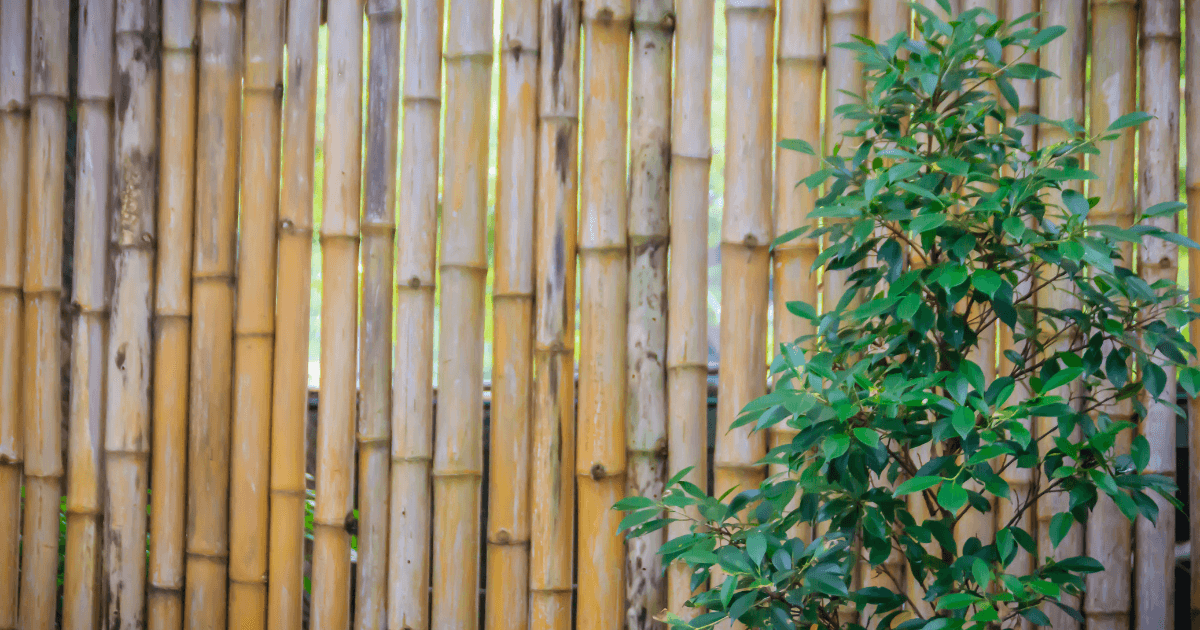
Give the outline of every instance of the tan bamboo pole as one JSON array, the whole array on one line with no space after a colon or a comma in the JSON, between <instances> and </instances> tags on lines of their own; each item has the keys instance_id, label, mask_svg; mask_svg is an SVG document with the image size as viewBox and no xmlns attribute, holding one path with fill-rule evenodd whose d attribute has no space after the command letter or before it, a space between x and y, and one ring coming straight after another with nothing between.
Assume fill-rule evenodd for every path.
<instances>
[{"instance_id":1,"label":"tan bamboo pole","mask_svg":"<svg viewBox=\"0 0 1200 630\"><path fill-rule=\"evenodd\" d=\"M28 183L24 285L25 308L21 367L27 380L22 386L22 421L24 426L25 468L25 507L22 543L20 618L21 629L44 630L54 626L56 613L59 524L63 469L61 446L62 393L60 324L62 288L62 229L67 117L69 20L67 4L54 0L35 0L31 5L29 68L30 125L28 135Z\"/></svg>"},{"instance_id":2,"label":"tan bamboo pole","mask_svg":"<svg viewBox=\"0 0 1200 630\"><path fill-rule=\"evenodd\" d=\"M313 216L315 128L320 0L290 0L287 4L286 31L287 69L281 140L282 149L281 184L277 233L277 272L272 396L267 617L269 628L287 630L300 630L303 620L306 479L305 475L308 402L308 357Z\"/></svg>"},{"instance_id":3,"label":"tan bamboo pole","mask_svg":"<svg viewBox=\"0 0 1200 630\"><path fill-rule=\"evenodd\" d=\"M280 102L282 97L283 7L282 0L248 0L245 15L245 74L243 84L241 167L241 214L237 266L237 301L234 328L234 400L231 432L229 618L246 630L266 627L269 476L272 369L274 346L276 259L275 234L279 200Z\"/></svg>"},{"instance_id":4,"label":"tan bamboo pole","mask_svg":"<svg viewBox=\"0 0 1200 630\"><path fill-rule=\"evenodd\" d=\"M1200 237L1200 157L1200 122L1200 55L1193 54L1186 56L1185 74L1184 112L1187 121L1185 143L1187 162L1185 181L1188 207L1187 214L1187 228L1189 237L1193 239ZM1200 416L1200 397L1194 397L1189 400L1187 412L1189 420L1189 467L1188 492L1190 540L1200 542L1200 429L1197 420ZM1184 11L1188 19L1185 26L1186 46L1189 51L1200 50L1200 20L1195 19L1200 15L1200 0L1185 0ZM1200 298L1200 256L1188 255L1190 299ZM1200 618L1200 580L1193 580L1190 595L1191 620ZM1200 339L1200 322L1193 321L1190 327L1191 339Z\"/></svg>"},{"instance_id":5,"label":"tan bamboo pole","mask_svg":"<svg viewBox=\"0 0 1200 630\"><path fill-rule=\"evenodd\" d=\"M71 346L65 508L67 522L63 587L62 628L79 629L96 627L103 614L101 600L101 579L110 575L101 569L101 546L107 546L102 528L104 471L105 364L109 317L110 266L108 229L109 225L113 119L112 84L114 53L114 1L88 1L79 8L88 17L78 23L77 124L73 293L74 316Z\"/></svg>"},{"instance_id":6,"label":"tan bamboo pole","mask_svg":"<svg viewBox=\"0 0 1200 630\"><path fill-rule=\"evenodd\" d=\"M1143 210L1162 202L1173 202L1179 199L1179 150L1180 2L1170 0L1145 0L1142 4L1140 41L1141 53L1140 92L1141 110L1154 117L1140 128L1138 205ZM1176 508L1160 497L1151 495L1159 509L1158 519L1153 523L1143 517L1136 522L1136 554L1134 582L1137 586L1135 623L1138 630L1173 628L1174 623L1175 577L1174 549ZM1138 429L1150 443L1150 458L1145 472L1176 478L1176 373L1173 366L1161 357L1167 375L1162 402L1146 399L1147 414ZM1160 280L1175 283L1178 276L1178 247L1162 239L1146 239L1138 248L1138 269L1140 277L1151 285ZM1146 221L1171 232L1178 232L1178 215L1174 213Z\"/></svg>"},{"instance_id":7,"label":"tan bamboo pole","mask_svg":"<svg viewBox=\"0 0 1200 630\"><path fill-rule=\"evenodd\" d=\"M1090 118L1092 130L1103 130L1115 119L1134 110L1136 104L1137 4L1132 0L1092 0L1091 24L1093 57L1091 71ZM1128 628L1131 603L1131 526L1111 500L1102 495L1088 523L1085 546L1088 554L1100 561L1107 570L1087 576L1084 604L1086 627L1090 630ZM1099 155L1091 157L1090 166L1098 177L1089 183L1088 196L1101 198L1089 217L1093 222L1129 227L1134 215L1134 160L1130 159L1135 153L1134 129L1122 130L1117 140L1099 145ZM1132 420L1131 401L1122 401L1101 409L1116 421ZM1122 265L1133 268L1132 244L1122 244ZM1126 431L1116 445L1117 451L1128 451L1130 436Z\"/></svg>"},{"instance_id":8,"label":"tan bamboo pole","mask_svg":"<svg viewBox=\"0 0 1200 630\"><path fill-rule=\"evenodd\" d=\"M192 249L193 239L197 68L195 38L197 30L196 3L191 0L170 0L162 5L162 44L161 123L157 225L160 243L167 243L157 253L156 266L153 416L151 459L150 536L149 551L147 625L151 630L177 630L182 627L183 609L188 391L189 387Z\"/></svg>"},{"instance_id":9,"label":"tan bamboo pole","mask_svg":"<svg viewBox=\"0 0 1200 630\"><path fill-rule=\"evenodd\" d=\"M238 150L243 56L242 39L242 4L204 0L200 6L200 34L195 222L191 372L189 415L187 554L184 623L186 628L206 629L225 626L228 555L228 510L233 332L235 243L237 227Z\"/></svg>"},{"instance_id":10,"label":"tan bamboo pole","mask_svg":"<svg viewBox=\"0 0 1200 630\"><path fill-rule=\"evenodd\" d=\"M315 630L339 630L350 626L350 529L353 513L354 432L357 395L356 367L358 263L362 114L363 0L341 0L328 5L329 48L327 58L326 122L323 143L324 157L323 218L321 232L323 293L321 319L321 404L319 409L316 449L316 503L313 515L313 546L311 627Z\"/></svg>"},{"instance_id":11,"label":"tan bamboo pole","mask_svg":"<svg viewBox=\"0 0 1200 630\"><path fill-rule=\"evenodd\" d=\"M534 236L537 154L537 100L539 44L537 0L509 0L503 3L501 33L498 144L495 222L495 247L496 263L493 293L493 365L488 497L487 562L488 571L484 625L488 630L523 629L528 625L530 520L529 487L532 386L534 282Z\"/></svg>"},{"instance_id":12,"label":"tan bamboo pole","mask_svg":"<svg viewBox=\"0 0 1200 630\"><path fill-rule=\"evenodd\" d=\"M21 357L24 301L23 292L27 167L27 137L29 114L28 65L29 3L25 0L2 0L0 6L0 84L0 181L5 186L6 194L0 196L0 505L13 507L0 513L0 567L19 567L22 471L24 454L24 425L21 412L22 385L26 377ZM15 629L18 622L18 573L14 571L0 572L0 628Z\"/></svg>"},{"instance_id":13,"label":"tan bamboo pole","mask_svg":"<svg viewBox=\"0 0 1200 630\"><path fill-rule=\"evenodd\" d=\"M390 518L388 609L389 628L427 629L429 620L431 498L430 475L433 435L433 343L436 267L437 220L439 207L438 183L443 5L441 0L409 0L406 11L403 97L403 139L398 240L407 245L397 250L396 281L397 285L396 330L393 383Z\"/></svg>"},{"instance_id":14,"label":"tan bamboo pole","mask_svg":"<svg viewBox=\"0 0 1200 630\"><path fill-rule=\"evenodd\" d=\"M692 468L685 479L702 487L707 487L707 399L708 324L707 303L708 278L707 241L709 221L709 174L712 150L710 138L712 62L714 42L714 3L707 0L676 0L676 21L674 71L675 79L671 120L670 212L669 233L670 244L667 295L667 372L668 476L673 476L687 468ZM691 595L691 572L686 564L678 561L667 568L667 609L683 618L694 618L698 612L683 605ZM669 538L689 533L687 523L679 522L668 525Z\"/></svg>"},{"instance_id":15,"label":"tan bamboo pole","mask_svg":"<svg viewBox=\"0 0 1200 630\"><path fill-rule=\"evenodd\" d=\"M661 497L666 479L668 442L666 413L667 255L669 231L669 196L672 32L675 23L673 0L634 0L633 5L633 27L631 75L632 96L631 101L628 242L629 252L626 420L627 444L626 496ZM665 606L664 578L658 550L665 541L665 530L629 540L626 558L625 628L636 630L660 626L653 618Z\"/></svg>"},{"instance_id":16,"label":"tan bamboo pole","mask_svg":"<svg viewBox=\"0 0 1200 630\"><path fill-rule=\"evenodd\" d=\"M399 103L399 58L401 6L399 0L370 0L367 4L370 49L364 185L364 217L360 227L363 277L362 325L359 330L361 404L358 425L359 474L358 495L359 516L355 624L357 630L375 630L387 628L387 582L391 419L392 313L396 207L396 179Z\"/></svg>"},{"instance_id":17,"label":"tan bamboo pole","mask_svg":"<svg viewBox=\"0 0 1200 630\"><path fill-rule=\"evenodd\" d=\"M529 625L532 630L567 630L571 629L575 514L575 315L580 47L580 4L571 0L541 0L539 21L540 49L538 104L538 134L534 258L535 262L534 397L530 465L530 574Z\"/></svg>"}]
</instances>

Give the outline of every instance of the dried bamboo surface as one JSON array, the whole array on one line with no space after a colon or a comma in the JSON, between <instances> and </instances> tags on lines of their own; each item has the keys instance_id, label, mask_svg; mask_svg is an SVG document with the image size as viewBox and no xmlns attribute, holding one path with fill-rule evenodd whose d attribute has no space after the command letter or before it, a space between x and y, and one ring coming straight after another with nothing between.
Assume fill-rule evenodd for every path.
<instances>
[{"instance_id":1,"label":"dried bamboo surface","mask_svg":"<svg viewBox=\"0 0 1200 630\"><path fill-rule=\"evenodd\" d=\"M707 377L708 343L707 288L708 282L707 239L709 219L709 174L712 150L710 138L714 3L707 0L676 0L675 75L671 121L670 210L669 235L670 243L667 294L667 394L668 476L672 476L690 467L686 480L707 487ZM668 567L666 607L686 619L696 616L697 610L683 606L691 594L691 574L686 564L678 562ZM688 533L687 523L679 522L668 526L667 536L674 537Z\"/></svg>"},{"instance_id":2,"label":"dried bamboo surface","mask_svg":"<svg viewBox=\"0 0 1200 630\"><path fill-rule=\"evenodd\" d=\"M58 547L63 468L62 453L62 397L61 316L63 245L63 210L67 120L69 21L67 4L55 0L35 0L30 6L29 71L28 187L27 192L24 275L24 313L21 368L26 380L21 386L24 433L25 506L21 564L20 621L22 629L47 630L55 625L57 590Z\"/></svg>"},{"instance_id":3,"label":"dried bamboo surface","mask_svg":"<svg viewBox=\"0 0 1200 630\"><path fill-rule=\"evenodd\" d=\"M1200 542L1200 432L1196 418L1200 418L1200 398L1193 398L1188 401L1189 431L1189 467L1188 492L1190 540ZM1184 73L1184 104L1187 123L1185 134L1185 150L1189 158L1200 154L1200 55L1192 54L1186 57ZM1200 160L1188 158L1185 177L1187 201L1187 235L1194 240L1200 236ZM1200 0L1185 0L1184 9L1188 18L1185 33L1187 49L1193 51L1200 49L1200 20L1195 19L1200 15ZM1200 256L1188 255L1189 294L1191 299L1200 298ZM1200 618L1200 580L1192 580L1190 598L1191 619ZM1193 321L1190 327L1190 339L1200 339L1200 322Z\"/></svg>"}]
</instances>

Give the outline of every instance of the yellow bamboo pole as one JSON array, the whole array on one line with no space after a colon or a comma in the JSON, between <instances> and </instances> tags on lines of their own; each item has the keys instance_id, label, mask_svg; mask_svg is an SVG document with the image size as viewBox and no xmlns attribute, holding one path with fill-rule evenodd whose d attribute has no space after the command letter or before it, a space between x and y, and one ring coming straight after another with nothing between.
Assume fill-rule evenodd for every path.
<instances>
[{"instance_id":1,"label":"yellow bamboo pole","mask_svg":"<svg viewBox=\"0 0 1200 630\"><path fill-rule=\"evenodd\" d=\"M63 466L61 448L62 390L60 329L62 286L62 229L67 116L69 19L67 5L56 0L35 0L31 5L29 68L30 125L28 139L28 183L24 285L25 304L22 355L22 368L28 380L22 387L22 418L25 434L25 509L22 542L20 628L34 630L50 629L55 624L57 591L58 545Z\"/></svg>"},{"instance_id":2,"label":"yellow bamboo pole","mask_svg":"<svg viewBox=\"0 0 1200 630\"><path fill-rule=\"evenodd\" d=\"M368 101L366 135L364 218L361 225L363 280L362 325L359 330L361 404L358 428L359 466L359 517L355 625L358 630L374 630L387 628L387 582L391 416L392 314L396 203L396 178L399 102L399 55L401 6L399 0L370 0L367 5L370 34Z\"/></svg>"},{"instance_id":3,"label":"yellow bamboo pole","mask_svg":"<svg viewBox=\"0 0 1200 630\"><path fill-rule=\"evenodd\" d=\"M29 112L28 67L29 3L25 0L4 0L0 5L0 12L4 17L0 22L0 179L7 192L0 197L0 505L13 507L0 513L0 567L19 567L21 495L24 449L24 425L21 412L22 388L25 370L21 358L24 301L23 290L27 163L27 139ZM18 575L16 571L0 572L0 628L15 629L18 622Z\"/></svg>"},{"instance_id":4,"label":"yellow bamboo pole","mask_svg":"<svg viewBox=\"0 0 1200 630\"><path fill-rule=\"evenodd\" d=\"M276 228L279 186L280 101L282 97L283 3L279 0L248 0L246 7L245 75L243 83L241 186L241 215L237 267L238 288L234 338L234 393L230 471L230 529L229 618L246 630L266 627L268 517L272 363L274 347Z\"/></svg>"},{"instance_id":5,"label":"yellow bamboo pole","mask_svg":"<svg viewBox=\"0 0 1200 630\"><path fill-rule=\"evenodd\" d=\"M1200 237L1200 157L1200 124L1200 55L1191 54L1186 57L1185 74L1184 112L1187 120L1185 146L1187 161L1185 181L1188 207L1187 214L1188 235L1193 239ZM1200 542L1200 427L1200 396L1189 399L1187 412L1189 420L1189 467L1188 492L1190 540ZM1200 49L1200 0L1186 0L1184 7L1187 18L1185 33L1187 50L1195 52ZM1190 299L1200 298L1200 256L1188 255ZM1190 598L1191 619L1200 618L1200 580L1192 580ZM1190 327L1190 339L1200 340L1200 322L1193 321Z\"/></svg>"},{"instance_id":6,"label":"yellow bamboo pole","mask_svg":"<svg viewBox=\"0 0 1200 630\"><path fill-rule=\"evenodd\" d=\"M190 0L171 0L163 5L162 20L161 151L159 160L158 221L159 242L166 243L157 254L156 266L153 416L152 442L147 625L151 630L179 630L183 617L184 557L188 394L189 384L191 295L196 113L196 3Z\"/></svg>"},{"instance_id":7,"label":"yellow bamboo pole","mask_svg":"<svg viewBox=\"0 0 1200 630\"><path fill-rule=\"evenodd\" d=\"M1092 58L1090 94L1090 118L1092 129L1102 130L1118 117L1134 110L1136 93L1137 5L1133 0L1092 0ZM1084 604L1087 628L1091 630L1124 629L1128 627L1131 602L1131 526L1111 500L1102 495L1088 523L1086 538L1087 553L1101 562L1107 570L1087 576ZM1134 168L1135 141L1133 129L1125 129L1114 142L1099 145L1100 154L1091 158L1090 165L1098 177L1089 183L1088 196L1101 198L1089 217L1093 222L1128 227L1134 216ZM1116 421L1133 420L1130 401L1122 401L1101 409ZM1133 268L1132 244L1122 244L1122 265ZM1126 431L1116 446L1118 452L1128 450L1130 437Z\"/></svg>"},{"instance_id":8,"label":"yellow bamboo pole","mask_svg":"<svg viewBox=\"0 0 1200 630\"><path fill-rule=\"evenodd\" d=\"M390 518L388 609L389 628L427 629L429 620L430 539L431 515L430 467L433 436L433 386L432 377L438 201L439 128L441 103L442 0L408 0L405 28L405 67L403 89L403 146L401 158L401 187L398 236L406 246L398 249L396 270L397 296L395 353L393 383Z\"/></svg>"},{"instance_id":9,"label":"yellow bamboo pole","mask_svg":"<svg viewBox=\"0 0 1200 630\"><path fill-rule=\"evenodd\" d=\"M189 418L187 553L184 627L197 630L224 627L226 620L226 584L229 548L228 511L233 332L235 243L237 227L238 150L243 56L241 3L206 0L200 4L200 52L196 180L195 229L190 403Z\"/></svg>"},{"instance_id":10,"label":"yellow bamboo pole","mask_svg":"<svg viewBox=\"0 0 1200 630\"><path fill-rule=\"evenodd\" d=\"M580 4L570 0L542 0L540 7L539 32L541 42L539 67L537 177L534 256L535 264L534 397L530 471L530 630L567 630L571 629L575 511L575 384L574 377L577 191L578 171L577 161L580 57Z\"/></svg>"},{"instance_id":11,"label":"yellow bamboo pole","mask_svg":"<svg viewBox=\"0 0 1200 630\"><path fill-rule=\"evenodd\" d=\"M499 129L496 191L493 367L488 497L487 562L488 569L484 626L489 630L524 629L528 624L530 519L529 495L534 287L534 232L537 158L538 0L509 0L503 4L499 101Z\"/></svg>"},{"instance_id":12,"label":"yellow bamboo pole","mask_svg":"<svg viewBox=\"0 0 1200 630\"><path fill-rule=\"evenodd\" d=\"M687 468L693 468L685 479L702 487L707 487L707 393L708 329L707 300L708 279L707 240L709 220L709 174L712 149L710 136L712 63L714 40L714 3L708 0L676 0L675 81L672 104L669 237L670 241L667 307L667 373L668 475L673 476ZM678 561L667 568L667 609L685 618L694 618L697 610L683 606L691 594L691 572L686 564ZM687 523L679 522L667 526L671 538L688 533Z\"/></svg>"},{"instance_id":13,"label":"yellow bamboo pole","mask_svg":"<svg viewBox=\"0 0 1200 630\"><path fill-rule=\"evenodd\" d=\"M305 479L310 298L313 217L315 124L320 0L290 0L287 4L286 31L287 63L286 99L282 119L282 150L281 185L277 234L277 270L271 430L267 619L270 629L301 630L303 619L304 530L306 487Z\"/></svg>"},{"instance_id":14,"label":"yellow bamboo pole","mask_svg":"<svg viewBox=\"0 0 1200 630\"><path fill-rule=\"evenodd\" d=\"M1145 0L1142 4L1140 41L1141 49L1140 93L1142 110L1154 117L1140 130L1138 204L1143 210L1158 203L1177 201L1179 196L1179 150L1180 2L1170 0ZM1139 630L1171 628L1174 623L1175 582L1174 577L1175 508L1161 497L1152 496L1159 509L1158 520L1139 519L1136 524L1136 543L1135 582L1137 586L1135 626ZM1150 458L1145 472L1176 478L1176 374L1173 365L1165 362L1166 381L1162 402L1146 399L1147 414L1139 428L1150 444ZM1138 269L1140 277L1149 284L1162 280L1174 283L1178 276L1178 247L1162 239L1147 239L1138 246ZM1178 214L1149 219L1147 223L1178 233Z\"/></svg>"}]
</instances>

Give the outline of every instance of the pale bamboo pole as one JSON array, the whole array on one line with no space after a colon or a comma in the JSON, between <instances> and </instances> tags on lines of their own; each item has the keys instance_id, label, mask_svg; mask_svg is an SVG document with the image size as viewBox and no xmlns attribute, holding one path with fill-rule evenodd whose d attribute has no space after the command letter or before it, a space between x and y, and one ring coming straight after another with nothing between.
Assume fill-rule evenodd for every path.
<instances>
[{"instance_id":1,"label":"pale bamboo pole","mask_svg":"<svg viewBox=\"0 0 1200 630\"><path fill-rule=\"evenodd\" d=\"M1140 41L1141 53L1140 92L1141 110L1154 117L1140 128L1138 206L1143 210L1162 202L1173 202L1179 199L1179 150L1180 2L1176 0L1145 0L1142 4ZM1151 495L1160 510L1155 523L1141 517L1136 523L1136 554L1134 582L1137 586L1135 623L1138 630L1165 629L1174 627L1175 575L1174 549L1176 509L1162 497ZM1159 356L1167 376L1161 402L1145 399L1147 413L1138 429L1150 444L1150 460L1144 472L1176 478L1176 370L1164 357ZM1145 239L1138 247L1138 275L1150 285L1162 280L1175 284L1178 276L1178 247L1162 239ZM1148 224L1178 233L1178 213L1146 220Z\"/></svg>"},{"instance_id":2,"label":"pale bamboo pole","mask_svg":"<svg viewBox=\"0 0 1200 630\"><path fill-rule=\"evenodd\" d=\"M308 400L308 357L313 219L315 128L320 0L288 0L286 21L287 81L281 133L282 156L277 249L275 332L272 394L267 619L271 629L300 630L303 620L306 481L305 477Z\"/></svg>"},{"instance_id":3,"label":"pale bamboo pole","mask_svg":"<svg viewBox=\"0 0 1200 630\"><path fill-rule=\"evenodd\" d=\"M670 210L669 233L670 244L667 295L667 392L668 476L673 476L687 468L692 468L685 478L701 487L707 487L707 392L708 330L707 297L708 281L707 238L709 222L709 174L711 159L711 89L714 36L714 3L709 0L676 0L676 24L674 70L675 79L671 120ZM695 618L697 610L683 605L691 596L691 572L686 564L678 561L667 568L667 609L682 617ZM668 525L668 536L672 538L689 533L687 523L679 522Z\"/></svg>"},{"instance_id":4,"label":"pale bamboo pole","mask_svg":"<svg viewBox=\"0 0 1200 630\"><path fill-rule=\"evenodd\" d=\"M433 435L433 360L437 225L439 205L439 139L441 100L442 0L408 0L405 36L403 99L403 138L398 239L406 245L398 249L396 269L397 299L393 386L390 515L388 610L389 628L427 629L429 624L431 498L430 475Z\"/></svg>"},{"instance_id":5,"label":"pale bamboo pole","mask_svg":"<svg viewBox=\"0 0 1200 630\"><path fill-rule=\"evenodd\" d=\"M634 0L633 5L630 142L628 244L629 252L626 420L627 442L626 496L661 497L666 479L668 441L666 411L667 261L669 229L669 196L672 32L675 23L673 0ZM640 630L661 626L653 618L665 606L664 578L658 550L666 539L664 529L649 535L630 539L626 555L625 628Z\"/></svg>"},{"instance_id":6,"label":"pale bamboo pole","mask_svg":"<svg viewBox=\"0 0 1200 630\"><path fill-rule=\"evenodd\" d=\"M350 625L350 528L353 506L354 442L357 389L356 367L358 263L362 114L363 0L340 0L328 6L329 49L327 55L326 123L323 142L324 158L323 219L321 229L323 296L321 309L321 404L319 409L316 449L316 503L313 515L313 546L311 627L315 630L340 630Z\"/></svg>"},{"instance_id":7,"label":"pale bamboo pole","mask_svg":"<svg viewBox=\"0 0 1200 630\"><path fill-rule=\"evenodd\" d=\"M24 425L21 412L22 387L25 377L21 354L24 300L23 287L27 168L27 139L29 114L28 66L29 4L27 0L3 0L0 7L0 85L0 179L7 193L0 196L0 506L13 506L0 512L0 566L15 567L20 565L21 495L24 449ZM0 628L15 629L18 622L18 573L14 571L0 572Z\"/></svg>"},{"instance_id":8,"label":"pale bamboo pole","mask_svg":"<svg viewBox=\"0 0 1200 630\"><path fill-rule=\"evenodd\" d=\"M541 42L539 67L537 177L534 256L535 264L534 397L530 473L530 588L529 617L531 630L567 630L571 629L575 511L575 383L574 379L579 97L580 93L580 4L571 0L543 0L540 5L539 32Z\"/></svg>"},{"instance_id":9,"label":"pale bamboo pole","mask_svg":"<svg viewBox=\"0 0 1200 630\"><path fill-rule=\"evenodd\" d=\"M1137 46L1137 3L1133 0L1092 0L1091 24L1093 57L1091 71L1090 118L1092 130L1103 130L1117 117L1133 111L1136 106ZM1110 499L1102 495L1088 522L1085 545L1088 554L1101 562L1106 571L1087 575L1084 603L1086 626L1089 630L1128 629L1131 603L1131 525ZM1088 196L1101 198L1089 217L1093 222L1128 227L1132 222L1135 210L1134 188L1135 184L1134 168L1135 142L1134 129L1120 131L1117 140L1099 145L1099 154L1090 158L1090 167L1098 177L1089 183ZM1100 409L1116 421L1133 420L1131 401L1122 401ZM1132 244L1121 243L1122 266L1133 267ZM1130 437L1128 432L1123 432L1115 448L1119 452L1128 452Z\"/></svg>"},{"instance_id":10,"label":"pale bamboo pole","mask_svg":"<svg viewBox=\"0 0 1200 630\"><path fill-rule=\"evenodd\" d=\"M170 0L164 3L162 15L161 151L159 159L158 222L159 242L167 244L157 252L156 263L153 417L151 457L151 479L147 625L151 630L177 630L182 627L183 609L188 393L189 389L191 286L195 176L197 60L195 38L197 30L196 3L192 0Z\"/></svg>"},{"instance_id":11,"label":"pale bamboo pole","mask_svg":"<svg viewBox=\"0 0 1200 630\"><path fill-rule=\"evenodd\" d=\"M35 0L31 5L29 68L30 125L28 137L28 183L24 285L25 305L22 354L22 369L28 380L22 386L22 418L25 434L25 506L21 564L20 619L21 629L38 630L54 627L56 612L59 523L63 472L61 428L62 366L60 333L63 255L62 240L68 85L69 6L57 0Z\"/></svg>"},{"instance_id":12,"label":"pale bamboo pole","mask_svg":"<svg viewBox=\"0 0 1200 630\"><path fill-rule=\"evenodd\" d=\"M246 7L245 75L243 83L241 186L241 214L237 266L237 302L234 329L234 393L230 471L230 526L229 617L241 629L266 628L267 601L269 472L275 311L276 253L275 236L279 194L280 113L284 17L282 0L248 0Z\"/></svg>"},{"instance_id":13,"label":"pale bamboo pole","mask_svg":"<svg viewBox=\"0 0 1200 630\"><path fill-rule=\"evenodd\" d=\"M1187 235L1194 240L1200 236L1200 156L1200 116L1200 55L1194 54L1200 47L1200 0L1185 0L1184 10L1188 19L1185 26L1186 48L1194 53L1186 56L1184 106L1187 123L1185 142L1187 161L1185 180L1188 207L1187 212ZM1200 396L1189 399L1187 411L1189 422L1189 488L1188 501L1189 507L1190 541L1200 541L1200 421ZM1188 255L1189 298L1200 298L1200 256ZM1192 580L1190 598L1191 619L1200 618L1200 580ZM1194 320L1190 326L1190 339L1200 340L1200 322Z\"/></svg>"},{"instance_id":14,"label":"pale bamboo pole","mask_svg":"<svg viewBox=\"0 0 1200 630\"><path fill-rule=\"evenodd\" d=\"M500 51L499 124L495 221L494 338L488 497L487 560L485 627L489 630L524 629L528 625L530 520L529 489L533 351L534 255L537 149L537 102L539 45L537 0L509 0L503 3Z\"/></svg>"},{"instance_id":15,"label":"pale bamboo pole","mask_svg":"<svg viewBox=\"0 0 1200 630\"><path fill-rule=\"evenodd\" d=\"M103 444L105 408L105 358L108 332L110 279L109 238L113 113L114 2L110 0L87 1L79 8L88 19L79 21L78 39L76 181L73 293L74 319L72 326L65 509L67 523L63 588L62 627L70 629L94 628L101 618L101 578L108 576L101 563L101 546L106 544L102 529L104 468Z\"/></svg>"},{"instance_id":16,"label":"pale bamboo pole","mask_svg":"<svg viewBox=\"0 0 1200 630\"><path fill-rule=\"evenodd\" d=\"M235 245L237 226L238 152L243 55L242 4L204 0L200 6L200 33L195 222L191 372L189 415L187 554L184 623L186 628L205 629L223 627L227 619L228 513L231 401L232 396Z\"/></svg>"},{"instance_id":17,"label":"pale bamboo pole","mask_svg":"<svg viewBox=\"0 0 1200 630\"><path fill-rule=\"evenodd\" d=\"M391 420L391 368L396 210L396 180L399 103L399 69L401 4L399 0L368 0L367 10L370 32L369 70L364 187L364 217L360 226L363 277L362 324L359 328L361 405L358 422L359 477L358 490L359 523L354 625L359 630L379 630L387 627L387 594Z\"/></svg>"}]
</instances>

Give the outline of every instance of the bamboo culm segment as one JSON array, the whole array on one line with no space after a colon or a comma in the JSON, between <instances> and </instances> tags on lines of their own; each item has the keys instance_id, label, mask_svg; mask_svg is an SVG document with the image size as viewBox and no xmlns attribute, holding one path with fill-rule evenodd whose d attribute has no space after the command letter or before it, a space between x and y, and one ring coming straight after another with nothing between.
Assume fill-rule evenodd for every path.
<instances>
[{"instance_id":1,"label":"bamboo culm segment","mask_svg":"<svg viewBox=\"0 0 1200 630\"><path fill-rule=\"evenodd\" d=\"M1184 102L1187 125L1185 132L1185 150L1188 156L1185 178L1187 201L1187 224L1188 236L1194 240L1200 236L1200 160L1190 158L1200 154L1200 55L1191 54L1186 57L1184 93ZM1193 397L1188 402L1189 432L1188 436L1189 456L1188 502L1189 508L1190 540L1200 541L1200 433L1196 419L1200 417L1200 398ZM1191 17L1185 27L1186 46L1193 51L1200 49L1200 21L1194 18L1200 14L1200 0L1185 0L1186 15ZM1189 297L1194 300L1200 296L1200 256L1188 255ZM1192 580L1191 585L1190 601L1191 619L1200 618L1200 580ZM1193 321L1190 326L1191 339L1200 339L1200 321Z\"/></svg>"}]
</instances>

